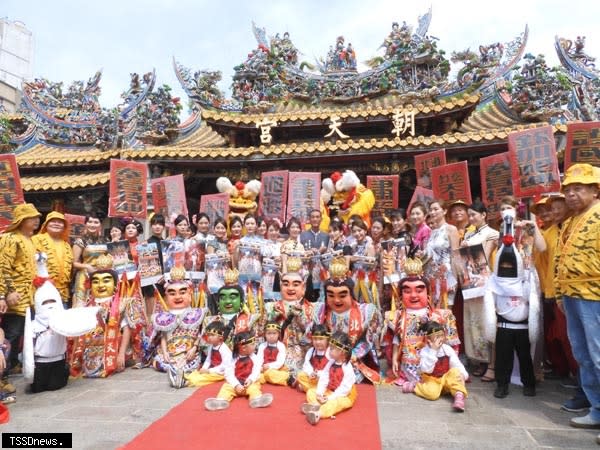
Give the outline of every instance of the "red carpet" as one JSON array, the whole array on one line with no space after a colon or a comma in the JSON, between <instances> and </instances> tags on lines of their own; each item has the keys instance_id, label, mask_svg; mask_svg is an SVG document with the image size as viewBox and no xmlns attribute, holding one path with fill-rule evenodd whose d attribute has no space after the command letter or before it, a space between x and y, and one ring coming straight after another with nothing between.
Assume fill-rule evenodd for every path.
<instances>
[{"instance_id":1,"label":"red carpet","mask_svg":"<svg viewBox=\"0 0 600 450\"><path fill-rule=\"evenodd\" d=\"M210 412L204 409L204 399L216 396L221 383L197 389L191 397L170 411L122 448L128 450L141 450L181 448L199 448L215 450L224 449L268 449L311 450L326 448L352 450L379 450L381 446L375 390L372 385L359 385L357 399L353 408L338 415L336 419L323 419L315 427L309 424L300 411L300 406L306 400L304 395L287 387L264 385L263 392L273 393L274 400L271 406L261 409L249 409L247 398L235 398L227 410Z\"/></svg>"}]
</instances>

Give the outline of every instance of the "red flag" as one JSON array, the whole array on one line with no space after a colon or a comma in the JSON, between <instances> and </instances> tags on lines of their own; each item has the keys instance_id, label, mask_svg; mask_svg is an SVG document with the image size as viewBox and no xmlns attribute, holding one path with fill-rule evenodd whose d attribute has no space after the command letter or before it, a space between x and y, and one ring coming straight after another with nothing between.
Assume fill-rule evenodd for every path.
<instances>
[{"instance_id":1,"label":"red flag","mask_svg":"<svg viewBox=\"0 0 600 450\"><path fill-rule=\"evenodd\" d=\"M371 217L375 217L389 215L391 210L398 208L399 186L399 175L371 175L367 177L367 188L372 190L376 200L375 206L371 212Z\"/></svg>"},{"instance_id":2,"label":"red flag","mask_svg":"<svg viewBox=\"0 0 600 450\"><path fill-rule=\"evenodd\" d=\"M277 218L281 223L285 222L285 217L288 189L288 180L289 172L284 170L282 171L274 171L262 173L261 180L261 186L258 211L259 216L267 220Z\"/></svg>"},{"instance_id":3,"label":"red flag","mask_svg":"<svg viewBox=\"0 0 600 450\"><path fill-rule=\"evenodd\" d=\"M482 200L488 211L488 221L500 218L500 201L504 196L513 195L513 185L510 161L508 152L485 157L480 159L480 176L482 192Z\"/></svg>"},{"instance_id":4,"label":"red flag","mask_svg":"<svg viewBox=\"0 0 600 450\"><path fill-rule=\"evenodd\" d=\"M288 199L286 221L293 217L299 219L302 224L307 223L309 219L310 211L314 209L320 210L320 195L321 173L301 172L290 172L288 186Z\"/></svg>"},{"instance_id":5,"label":"red flag","mask_svg":"<svg viewBox=\"0 0 600 450\"><path fill-rule=\"evenodd\" d=\"M171 222L180 214L188 218L188 213L183 174L178 175L158 178L151 180L152 198L155 213L163 215L168 222Z\"/></svg>"},{"instance_id":6,"label":"red flag","mask_svg":"<svg viewBox=\"0 0 600 450\"><path fill-rule=\"evenodd\" d=\"M226 192L223 193L202 195L200 201L200 212L206 213L209 217L210 223L213 224L218 217L228 220L229 210L229 203L230 195Z\"/></svg>"}]
</instances>

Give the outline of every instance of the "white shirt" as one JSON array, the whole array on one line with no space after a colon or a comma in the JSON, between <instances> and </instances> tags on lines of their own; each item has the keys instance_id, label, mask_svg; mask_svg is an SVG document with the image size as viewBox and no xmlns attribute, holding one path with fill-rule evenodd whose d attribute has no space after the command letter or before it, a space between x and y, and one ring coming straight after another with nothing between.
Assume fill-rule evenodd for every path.
<instances>
[{"instance_id":1,"label":"white shirt","mask_svg":"<svg viewBox=\"0 0 600 450\"><path fill-rule=\"evenodd\" d=\"M422 348L420 352L420 372L429 374L432 373L439 357L449 356L449 368L458 368L463 376L465 380L469 378L469 374L459 359L457 354L453 348L447 344L444 344L436 351L428 345Z\"/></svg>"},{"instance_id":2,"label":"white shirt","mask_svg":"<svg viewBox=\"0 0 600 450\"><path fill-rule=\"evenodd\" d=\"M40 333L35 337L34 354L35 361L40 362L52 362L64 359L67 348L67 340L65 336L56 333L49 328L47 330Z\"/></svg>"},{"instance_id":3,"label":"white shirt","mask_svg":"<svg viewBox=\"0 0 600 450\"><path fill-rule=\"evenodd\" d=\"M275 361L267 364L268 369L275 369L277 370L284 366L286 355L286 348L284 344L279 340L275 345L278 350L277 356ZM259 358L261 369L264 364L264 352L269 344L266 342L264 342L259 345L258 349L257 354Z\"/></svg>"},{"instance_id":4,"label":"white shirt","mask_svg":"<svg viewBox=\"0 0 600 450\"><path fill-rule=\"evenodd\" d=\"M354 370L350 362L342 364L343 373L344 375L342 381L338 387L328 398L331 399L348 396L356 382ZM320 378L319 378L316 391L318 395L322 395L326 392L329 381L329 371L335 362L334 360L330 360L323 370Z\"/></svg>"},{"instance_id":5,"label":"white shirt","mask_svg":"<svg viewBox=\"0 0 600 450\"><path fill-rule=\"evenodd\" d=\"M315 353L319 355L316 351L314 347L311 347L306 353L302 369L302 371L311 376L315 373L319 378L325 369L319 370L315 370L310 361L312 357ZM329 352L329 347L324 353L323 353L328 362L331 360Z\"/></svg>"},{"instance_id":6,"label":"white shirt","mask_svg":"<svg viewBox=\"0 0 600 450\"><path fill-rule=\"evenodd\" d=\"M519 296L511 296L495 295L495 304L497 313L504 318L513 322L520 322L528 319L529 311L529 303L525 297Z\"/></svg>"},{"instance_id":7,"label":"white shirt","mask_svg":"<svg viewBox=\"0 0 600 450\"><path fill-rule=\"evenodd\" d=\"M230 364L225 368L224 376L227 383L234 387L243 384L236 378L235 373L235 364L239 358L239 356L231 360ZM251 373L247 379L252 383L256 382L259 379L261 366L258 356L256 354L252 354L249 356L252 361L253 365Z\"/></svg>"},{"instance_id":8,"label":"white shirt","mask_svg":"<svg viewBox=\"0 0 600 450\"><path fill-rule=\"evenodd\" d=\"M208 350L207 357L202 365L202 369L205 369L212 373L223 375L227 366L231 363L232 357L232 353L228 346L223 343L221 343L218 347L210 346ZM219 352L221 356L221 362L218 366L210 367L211 361L211 356L213 351Z\"/></svg>"}]
</instances>

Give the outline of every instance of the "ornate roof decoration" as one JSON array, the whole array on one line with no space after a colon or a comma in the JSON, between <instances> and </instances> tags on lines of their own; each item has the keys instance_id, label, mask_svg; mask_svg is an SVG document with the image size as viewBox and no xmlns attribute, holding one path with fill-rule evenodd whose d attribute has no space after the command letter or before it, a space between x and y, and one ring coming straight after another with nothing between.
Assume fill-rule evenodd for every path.
<instances>
[{"instance_id":1,"label":"ornate roof decoration","mask_svg":"<svg viewBox=\"0 0 600 450\"><path fill-rule=\"evenodd\" d=\"M171 88L167 85L163 85L151 92L137 108L136 114L137 124L136 130L138 135L138 139L146 144L155 144L163 142L170 142L176 139L179 132L179 114L183 108L178 97L172 97L171 92Z\"/></svg>"},{"instance_id":2,"label":"ornate roof decoration","mask_svg":"<svg viewBox=\"0 0 600 450\"><path fill-rule=\"evenodd\" d=\"M572 85L567 74L562 67L549 68L546 64L544 55L535 56L529 53L523 57L523 65L514 67L508 81L498 83L499 92L498 101L501 106L516 118L528 122L540 122L544 121L553 123L576 119L568 109L571 98Z\"/></svg>"},{"instance_id":3,"label":"ornate roof decoration","mask_svg":"<svg viewBox=\"0 0 600 450\"><path fill-rule=\"evenodd\" d=\"M299 52L286 32L281 39L278 34L268 40L265 28L252 27L259 45L242 64L235 66L232 87L232 99L227 99L217 86L222 73L204 70L194 72L174 60L174 69L181 84L192 100L201 108L258 114L276 111L279 104L317 105L321 107L362 102L388 95L400 95L421 90L433 90L436 96L450 96L492 85L494 80L504 75L520 58L526 43L528 30L511 42L504 44L496 43L480 47L478 55L468 51L454 54L454 60L465 64L456 80L449 80L450 62L445 57L445 51L438 49L437 38L426 35L432 14L431 10L419 18L419 24L415 32L404 22L402 26L395 22L380 48L384 48L384 55L372 58L367 63L370 69L359 73L356 68L356 56L353 46L340 35L325 58L316 61L317 71L313 65L305 61L299 63Z\"/></svg>"},{"instance_id":4,"label":"ornate roof decoration","mask_svg":"<svg viewBox=\"0 0 600 450\"><path fill-rule=\"evenodd\" d=\"M578 36L574 41L555 36L555 48L562 65L569 73L570 79L574 86L571 108L577 118L581 120L596 121L600 120L600 72L595 66L595 59L584 52L585 42L585 36Z\"/></svg>"}]
</instances>

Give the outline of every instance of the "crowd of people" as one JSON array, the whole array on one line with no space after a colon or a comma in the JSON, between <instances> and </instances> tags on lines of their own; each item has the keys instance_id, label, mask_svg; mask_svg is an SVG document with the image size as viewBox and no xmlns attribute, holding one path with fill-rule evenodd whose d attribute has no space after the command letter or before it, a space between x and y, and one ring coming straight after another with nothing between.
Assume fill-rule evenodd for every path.
<instances>
[{"instance_id":1,"label":"crowd of people","mask_svg":"<svg viewBox=\"0 0 600 450\"><path fill-rule=\"evenodd\" d=\"M511 195L500 199L500 217L491 218L482 202L432 200L379 217L324 221L320 210L311 210L307 225L292 217L287 224L251 215L218 218L212 223L207 215L179 216L170 223L158 213L150 217L148 235L138 220L113 222L105 234L102 215L92 214L85 218L84 233L71 242L65 215L52 210L40 225L42 215L32 203L15 206L12 223L0 237L1 399L5 404L17 400L8 375L26 372L32 393L64 387L70 376L104 377L129 368L153 367L168 374L166 378L176 388L222 382L218 396L205 400L207 410L226 409L235 397L248 396L251 407L266 407L275 399L261 389L265 383L288 385L307 394L301 410L312 425L353 406L356 399L355 382L394 383L402 390L431 400L450 392L454 411L464 411L468 394L465 383L479 376L483 382L495 382L494 397L509 396L511 382L523 385L522 395L536 396L536 385L549 376L576 381L576 395L562 406L566 411L589 413L570 419L573 427L600 428L600 228L600 172L588 164L576 164L567 169L560 193L543 196L528 209ZM107 243L127 241L129 258L134 268L139 264L139 245L155 244L163 274L159 281L144 286L134 273L117 274ZM165 251L176 243L191 252L180 259ZM483 287L476 296L466 293L467 285L476 279ZM460 255L476 255L478 250L486 258L462 264Z\"/></svg>"}]
</instances>

